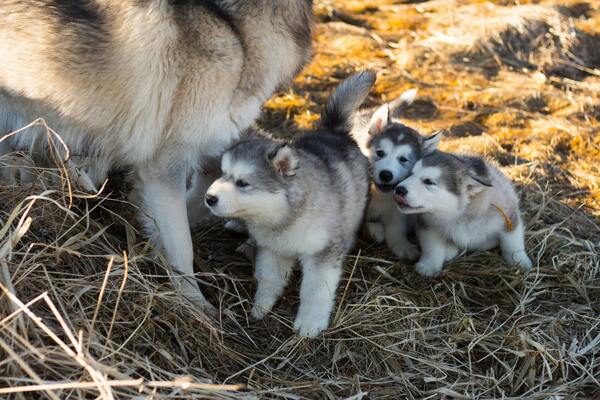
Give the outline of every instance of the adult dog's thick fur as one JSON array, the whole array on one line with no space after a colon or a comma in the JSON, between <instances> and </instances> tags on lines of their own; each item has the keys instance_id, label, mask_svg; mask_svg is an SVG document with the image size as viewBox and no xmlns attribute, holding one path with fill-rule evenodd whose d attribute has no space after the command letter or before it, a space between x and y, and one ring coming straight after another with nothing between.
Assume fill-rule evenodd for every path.
<instances>
[{"instance_id":1,"label":"adult dog's thick fur","mask_svg":"<svg viewBox=\"0 0 600 400\"><path fill-rule=\"evenodd\" d=\"M135 170L137 197L150 218L144 222L152 235L160 231L160 243L169 262L182 274L192 275L192 246L186 209L186 176L190 170L210 158L217 156L257 117L261 105L278 86L288 83L309 57L311 30L311 0L3 0L0 6L0 137L41 116L62 136L74 153L94 158L94 179L102 179L110 168L124 166ZM44 149L42 131L31 129L0 143L0 153L21 149ZM201 303L205 300L193 282L179 277L178 283L185 294Z\"/></svg>"}]
</instances>

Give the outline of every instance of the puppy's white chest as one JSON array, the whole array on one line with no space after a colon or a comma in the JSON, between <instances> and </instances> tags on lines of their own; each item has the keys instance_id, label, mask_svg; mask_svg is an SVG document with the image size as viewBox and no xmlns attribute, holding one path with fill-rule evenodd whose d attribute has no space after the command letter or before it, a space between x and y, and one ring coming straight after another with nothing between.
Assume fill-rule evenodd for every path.
<instances>
[{"instance_id":1,"label":"puppy's white chest","mask_svg":"<svg viewBox=\"0 0 600 400\"><path fill-rule=\"evenodd\" d=\"M479 220L446 225L444 228L444 232L449 239L461 248L481 249L493 247L498 239L498 229L497 224L493 221L478 219Z\"/></svg>"},{"instance_id":2,"label":"puppy's white chest","mask_svg":"<svg viewBox=\"0 0 600 400\"><path fill-rule=\"evenodd\" d=\"M269 248L274 252L283 255L296 257L303 254L313 254L317 253L325 248L329 241L329 233L325 227L304 222L293 224L283 231L267 231L259 229L251 229L252 234L259 245Z\"/></svg>"}]
</instances>

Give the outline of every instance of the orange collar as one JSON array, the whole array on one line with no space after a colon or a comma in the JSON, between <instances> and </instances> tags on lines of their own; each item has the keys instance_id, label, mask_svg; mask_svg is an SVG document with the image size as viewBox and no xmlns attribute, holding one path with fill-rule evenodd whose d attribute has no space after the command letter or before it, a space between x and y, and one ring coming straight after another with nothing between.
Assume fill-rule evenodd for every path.
<instances>
[{"instance_id":1,"label":"orange collar","mask_svg":"<svg viewBox=\"0 0 600 400\"><path fill-rule=\"evenodd\" d=\"M496 208L503 218L504 218L506 227L508 232L511 232L513 229L513 225L510 219L503 209L495 204L492 204L492 206Z\"/></svg>"}]
</instances>

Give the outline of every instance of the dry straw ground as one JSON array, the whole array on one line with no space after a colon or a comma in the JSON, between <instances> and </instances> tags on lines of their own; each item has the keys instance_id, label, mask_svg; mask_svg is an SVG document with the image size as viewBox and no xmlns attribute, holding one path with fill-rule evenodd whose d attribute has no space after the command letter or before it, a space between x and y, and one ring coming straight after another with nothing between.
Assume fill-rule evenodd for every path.
<instances>
[{"instance_id":1,"label":"dry straw ground","mask_svg":"<svg viewBox=\"0 0 600 400\"><path fill-rule=\"evenodd\" d=\"M223 312L217 321L208 319L174 294L165 276L164 261L153 261L131 222L134 210L114 184L97 198L70 197L66 184L52 186L44 177L61 171L35 170L41 176L35 187L7 186L0 188L0 399L257 398L457 398L598 399L600 386L600 8L598 2L455 1L325 0L316 3L315 58L289 91L277 95L266 105L261 125L289 135L313 123L328 91L350 72L367 67L379 72L379 81L367 104L371 107L414 86L420 90L416 104L403 115L406 122L426 132L446 129L445 148L480 152L497 159L519 188L527 227L527 245L536 265L526 277L505 266L496 252L470 254L451 263L442 279L430 280L418 277L411 266L398 261L384 248L362 237L347 263L331 328L316 340L302 340L292 334L291 325L298 302L296 279L265 322L252 322L248 315L254 288L251 263L233 251L243 238L223 231L219 222L194 233L198 260L207 267L197 275L206 291Z\"/></svg>"}]
</instances>

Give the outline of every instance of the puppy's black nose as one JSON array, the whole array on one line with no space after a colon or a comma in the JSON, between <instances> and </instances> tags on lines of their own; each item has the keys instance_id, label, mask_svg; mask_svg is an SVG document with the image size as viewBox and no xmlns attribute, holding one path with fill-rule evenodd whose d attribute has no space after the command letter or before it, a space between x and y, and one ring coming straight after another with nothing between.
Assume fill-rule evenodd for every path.
<instances>
[{"instance_id":1,"label":"puppy's black nose","mask_svg":"<svg viewBox=\"0 0 600 400\"><path fill-rule=\"evenodd\" d=\"M408 190L403 186L397 186L395 189L395 193L398 195L402 196L406 196L408 192Z\"/></svg>"},{"instance_id":2,"label":"puppy's black nose","mask_svg":"<svg viewBox=\"0 0 600 400\"><path fill-rule=\"evenodd\" d=\"M217 204L218 202L218 197L213 195L207 194L205 196L205 201L208 206L213 206Z\"/></svg>"},{"instance_id":3,"label":"puppy's black nose","mask_svg":"<svg viewBox=\"0 0 600 400\"><path fill-rule=\"evenodd\" d=\"M379 173L379 177L382 182L388 182L392 180L393 178L393 174L388 170L384 170Z\"/></svg>"}]
</instances>

